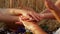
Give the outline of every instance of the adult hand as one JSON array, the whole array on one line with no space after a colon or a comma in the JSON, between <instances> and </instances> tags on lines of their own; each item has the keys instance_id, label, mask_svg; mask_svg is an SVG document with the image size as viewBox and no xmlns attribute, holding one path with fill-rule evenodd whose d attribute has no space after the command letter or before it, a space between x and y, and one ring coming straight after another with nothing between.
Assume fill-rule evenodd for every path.
<instances>
[{"instance_id":1,"label":"adult hand","mask_svg":"<svg viewBox=\"0 0 60 34\"><path fill-rule=\"evenodd\" d=\"M43 29L39 27L37 23L36 25L36 22L30 21L32 20L28 21L30 19L28 18L27 18L23 16L19 18L20 20L26 28L30 30L33 34L48 34L42 30ZM25 18L27 19L22 19Z\"/></svg>"},{"instance_id":2,"label":"adult hand","mask_svg":"<svg viewBox=\"0 0 60 34\"><path fill-rule=\"evenodd\" d=\"M25 16L28 18L32 17L33 19L34 20L39 21L39 15L33 11L21 9L0 9L0 21L5 22L5 23L9 29L10 28L13 29L17 29L18 25L17 27L18 24L16 23L19 23L19 25L22 25L21 21L20 23L19 20L20 15Z\"/></svg>"},{"instance_id":3,"label":"adult hand","mask_svg":"<svg viewBox=\"0 0 60 34\"><path fill-rule=\"evenodd\" d=\"M29 10L20 9L16 9L13 11L9 13L12 13L12 15L21 15L29 17L28 18L32 17L34 20L39 21L40 19L40 18L39 14L32 10L33 11Z\"/></svg>"},{"instance_id":4,"label":"adult hand","mask_svg":"<svg viewBox=\"0 0 60 34\"><path fill-rule=\"evenodd\" d=\"M39 21L40 19L40 15L32 10L31 12L31 10L19 9L0 9L0 14L1 16L0 21L7 22L18 22L19 21L19 17L20 15L27 16L27 18L33 17L32 18L34 19L32 20Z\"/></svg>"}]
</instances>

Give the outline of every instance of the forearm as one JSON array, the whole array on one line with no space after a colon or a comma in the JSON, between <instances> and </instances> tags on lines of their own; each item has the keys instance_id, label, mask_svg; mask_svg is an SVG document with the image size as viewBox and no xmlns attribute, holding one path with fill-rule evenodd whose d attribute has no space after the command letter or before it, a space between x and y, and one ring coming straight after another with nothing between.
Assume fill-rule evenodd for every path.
<instances>
[{"instance_id":1,"label":"forearm","mask_svg":"<svg viewBox=\"0 0 60 34\"><path fill-rule=\"evenodd\" d=\"M55 18L60 22L60 9L53 4L55 3L53 3L49 0L45 0L45 4L47 8L51 11Z\"/></svg>"},{"instance_id":2,"label":"forearm","mask_svg":"<svg viewBox=\"0 0 60 34\"><path fill-rule=\"evenodd\" d=\"M51 15L48 15L48 14L43 17L44 18L48 19L52 19L53 18L54 19L55 18L49 9L45 8L47 9L43 10L40 14L49 13ZM58 7L59 9L60 5L60 0L57 0L55 4L57 8ZM49 17L48 18L48 16L49 16Z\"/></svg>"},{"instance_id":3,"label":"forearm","mask_svg":"<svg viewBox=\"0 0 60 34\"><path fill-rule=\"evenodd\" d=\"M40 16L41 18L46 19L55 19L55 18L52 13L41 13Z\"/></svg>"},{"instance_id":4,"label":"forearm","mask_svg":"<svg viewBox=\"0 0 60 34\"><path fill-rule=\"evenodd\" d=\"M43 29L37 26L33 28L30 30L34 33L32 34L48 34L43 30L41 30Z\"/></svg>"},{"instance_id":5,"label":"forearm","mask_svg":"<svg viewBox=\"0 0 60 34\"><path fill-rule=\"evenodd\" d=\"M60 9L56 7L54 9L50 9L52 13L59 22L60 22Z\"/></svg>"},{"instance_id":6,"label":"forearm","mask_svg":"<svg viewBox=\"0 0 60 34\"><path fill-rule=\"evenodd\" d=\"M0 8L0 13L3 14L7 15L5 14L10 15L17 15L18 13L21 14L18 12L21 12L20 9L8 8Z\"/></svg>"},{"instance_id":7,"label":"forearm","mask_svg":"<svg viewBox=\"0 0 60 34\"><path fill-rule=\"evenodd\" d=\"M34 34L47 34L43 29L42 31L42 27L41 29L35 22L32 22L22 21L23 25L28 29L32 31L31 32Z\"/></svg>"},{"instance_id":8,"label":"forearm","mask_svg":"<svg viewBox=\"0 0 60 34\"><path fill-rule=\"evenodd\" d=\"M0 14L0 22L14 22L18 21L18 17L15 16L3 15Z\"/></svg>"}]
</instances>

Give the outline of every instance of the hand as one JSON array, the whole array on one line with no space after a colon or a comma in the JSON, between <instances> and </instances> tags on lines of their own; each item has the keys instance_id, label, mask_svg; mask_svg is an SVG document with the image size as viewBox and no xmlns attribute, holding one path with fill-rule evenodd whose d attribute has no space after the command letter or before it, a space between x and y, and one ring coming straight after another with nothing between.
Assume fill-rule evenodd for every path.
<instances>
[{"instance_id":1,"label":"hand","mask_svg":"<svg viewBox=\"0 0 60 34\"><path fill-rule=\"evenodd\" d=\"M27 29L32 30L37 27L36 24L33 24L35 23L28 18L24 16L22 16L18 18L20 19L20 20Z\"/></svg>"},{"instance_id":2,"label":"hand","mask_svg":"<svg viewBox=\"0 0 60 34\"><path fill-rule=\"evenodd\" d=\"M1 16L3 16L3 18L6 18L1 21L6 21L7 22L7 20L10 20L8 22L11 22L13 21L15 22L19 20L18 18L19 18L20 15L27 16L29 18L29 17L32 17L34 20L39 21L40 20L40 17L39 14L33 11L25 10L24 9L2 9L0 11ZM3 12L3 11L5 11ZM2 18L2 17L1 18ZM12 19L12 20L11 20Z\"/></svg>"},{"instance_id":3,"label":"hand","mask_svg":"<svg viewBox=\"0 0 60 34\"><path fill-rule=\"evenodd\" d=\"M27 18L32 17L34 20L39 21L40 19L40 18L39 14L33 11L26 10L22 9L24 10L20 9L14 9L16 10L12 11L12 15L21 15L29 17Z\"/></svg>"},{"instance_id":4,"label":"hand","mask_svg":"<svg viewBox=\"0 0 60 34\"><path fill-rule=\"evenodd\" d=\"M30 30L33 34L48 34L42 30L38 25L39 24L35 24L37 23L32 21L27 21L29 20L27 17L27 20L21 18L26 18L23 16L19 18L20 20L26 28Z\"/></svg>"}]
</instances>

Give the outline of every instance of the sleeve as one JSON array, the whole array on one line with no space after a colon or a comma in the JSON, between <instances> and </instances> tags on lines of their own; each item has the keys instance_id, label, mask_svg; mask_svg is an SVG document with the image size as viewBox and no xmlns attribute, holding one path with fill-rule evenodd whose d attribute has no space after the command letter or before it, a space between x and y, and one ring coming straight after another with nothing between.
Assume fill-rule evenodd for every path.
<instances>
[{"instance_id":1,"label":"sleeve","mask_svg":"<svg viewBox=\"0 0 60 34\"><path fill-rule=\"evenodd\" d=\"M52 34L60 34L60 28L54 33Z\"/></svg>"}]
</instances>

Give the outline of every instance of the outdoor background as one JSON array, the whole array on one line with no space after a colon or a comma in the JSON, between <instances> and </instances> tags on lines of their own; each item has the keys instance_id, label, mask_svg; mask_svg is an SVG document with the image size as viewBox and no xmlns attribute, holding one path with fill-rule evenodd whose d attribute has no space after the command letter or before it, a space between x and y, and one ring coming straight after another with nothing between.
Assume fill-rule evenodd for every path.
<instances>
[{"instance_id":1,"label":"outdoor background","mask_svg":"<svg viewBox=\"0 0 60 34\"><path fill-rule=\"evenodd\" d=\"M21 8L19 9L28 7L33 9L37 12L39 13L43 11L45 9L46 9L44 5L44 4L43 0L0 0L0 8ZM53 19L45 19L40 22L40 26L46 30L46 29L50 31L54 31L58 28L60 27L59 23L55 20ZM2 27L3 22L2 24L1 22L0 27ZM51 0L55 3L56 0Z\"/></svg>"}]
</instances>

